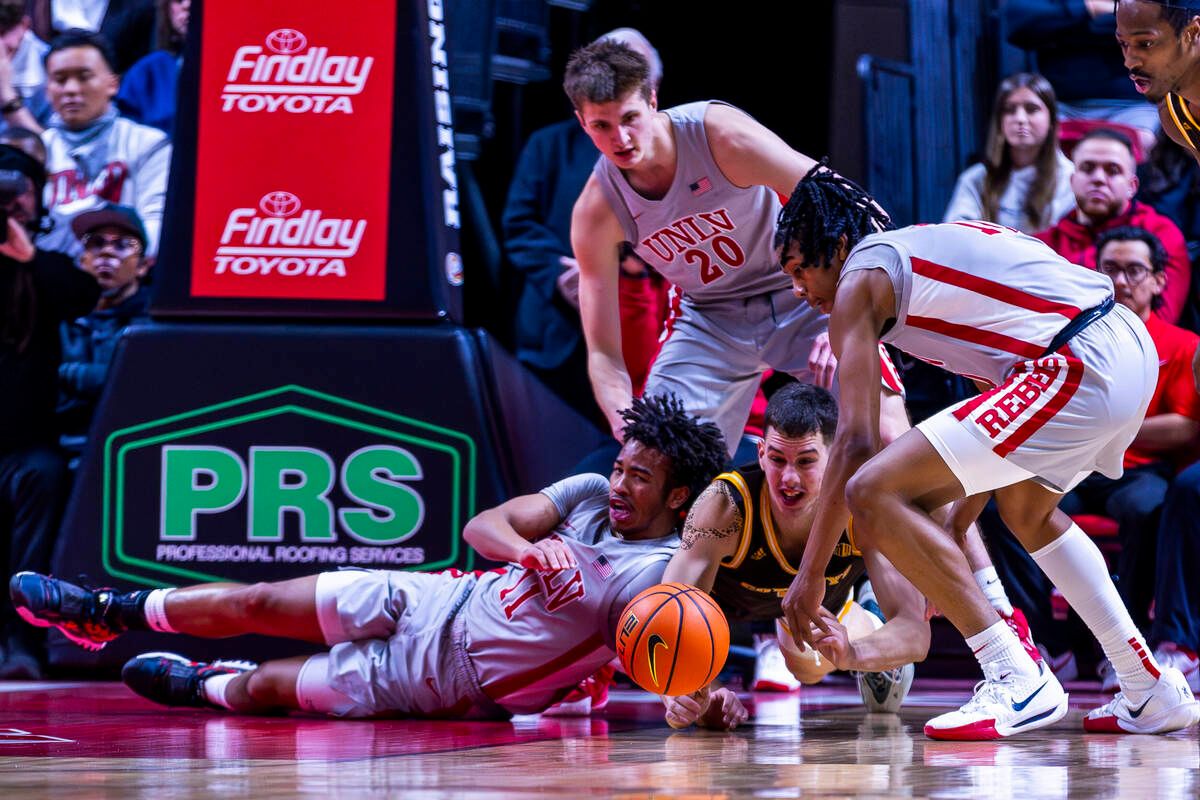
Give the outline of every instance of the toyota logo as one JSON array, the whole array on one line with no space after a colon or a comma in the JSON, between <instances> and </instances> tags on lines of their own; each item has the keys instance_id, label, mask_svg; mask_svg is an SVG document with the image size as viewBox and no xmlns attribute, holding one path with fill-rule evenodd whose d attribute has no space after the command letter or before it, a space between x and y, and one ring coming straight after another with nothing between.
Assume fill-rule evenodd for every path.
<instances>
[{"instance_id":1,"label":"toyota logo","mask_svg":"<svg viewBox=\"0 0 1200 800\"><path fill-rule=\"evenodd\" d=\"M307 40L304 34L297 30L289 28L281 28L271 32L266 38L265 42L268 48L275 53L285 55L296 53L305 48L307 44Z\"/></svg>"},{"instance_id":2,"label":"toyota logo","mask_svg":"<svg viewBox=\"0 0 1200 800\"><path fill-rule=\"evenodd\" d=\"M301 207L301 203L298 197L290 192L282 191L273 191L264 195L259 202L259 207L266 215L274 217L286 217L296 213Z\"/></svg>"}]
</instances>

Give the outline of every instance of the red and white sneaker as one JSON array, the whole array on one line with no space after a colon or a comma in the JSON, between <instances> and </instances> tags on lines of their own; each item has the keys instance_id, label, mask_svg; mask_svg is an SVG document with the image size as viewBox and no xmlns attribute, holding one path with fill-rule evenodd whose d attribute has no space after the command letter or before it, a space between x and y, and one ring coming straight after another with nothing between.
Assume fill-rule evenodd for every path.
<instances>
[{"instance_id":1,"label":"red and white sneaker","mask_svg":"<svg viewBox=\"0 0 1200 800\"><path fill-rule=\"evenodd\" d=\"M954 740L988 740L1001 738L1047 726L1061 719L1068 711L1068 696L1047 666L1039 663L1039 674L1033 678L1026 678L992 668L998 675L994 677L985 673L985 679L977 684L972 699L957 710L939 716L927 722L924 729L925 735L933 739Z\"/></svg>"},{"instance_id":2,"label":"red and white sneaker","mask_svg":"<svg viewBox=\"0 0 1200 800\"><path fill-rule=\"evenodd\" d=\"M777 637L770 634L755 634L756 655L753 679L750 686L751 692L780 692L787 693L795 691L801 687L801 683L788 668Z\"/></svg>"},{"instance_id":3,"label":"red and white sneaker","mask_svg":"<svg viewBox=\"0 0 1200 800\"><path fill-rule=\"evenodd\" d=\"M1021 609L1014 606L1011 616L1000 613L1001 619L1007 624L1016 636L1025 650L1036 664L1040 664L1043 660L1042 655L1034 641L1026 618Z\"/></svg>"},{"instance_id":4,"label":"red and white sneaker","mask_svg":"<svg viewBox=\"0 0 1200 800\"><path fill-rule=\"evenodd\" d=\"M606 664L595 673L582 681L558 703L553 705L542 712L542 716L565 717L587 716L606 707L609 699L609 689L613 682L615 670L611 664Z\"/></svg>"},{"instance_id":5,"label":"red and white sneaker","mask_svg":"<svg viewBox=\"0 0 1200 800\"><path fill-rule=\"evenodd\" d=\"M1177 668L1160 666L1160 674L1155 686L1147 693L1128 697L1120 690L1110 702L1086 714L1083 721L1085 731L1099 733L1123 733L1146 734L1167 733L1189 727L1200 721L1200 704L1195 699L1183 675Z\"/></svg>"},{"instance_id":6,"label":"red and white sneaker","mask_svg":"<svg viewBox=\"0 0 1200 800\"><path fill-rule=\"evenodd\" d=\"M1162 642L1154 650L1155 661L1161 666L1178 668L1187 681L1189 687L1194 693L1200 691L1200 659L1194 651L1171 642Z\"/></svg>"}]
</instances>

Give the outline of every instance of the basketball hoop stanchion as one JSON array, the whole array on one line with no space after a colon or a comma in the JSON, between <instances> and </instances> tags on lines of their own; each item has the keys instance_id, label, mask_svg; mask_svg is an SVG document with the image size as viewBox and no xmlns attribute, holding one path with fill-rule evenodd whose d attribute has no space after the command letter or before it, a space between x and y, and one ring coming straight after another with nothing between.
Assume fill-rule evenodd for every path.
<instances>
[{"instance_id":1,"label":"basketball hoop stanchion","mask_svg":"<svg viewBox=\"0 0 1200 800\"><path fill-rule=\"evenodd\" d=\"M345 566L397 569L473 568L474 556L461 540L461 528L476 511L557 480L606 437L544 388L484 332L462 327L463 266L457 251L459 221L442 1L373 4L371 14L332 15L319 0L273 3L208 0L194 4L183 73L163 242L154 274L153 323L131 329L118 346L64 522L53 571L120 587L282 579ZM125 637L94 656L52 637L51 663L72 667L117 666L135 652L164 645L151 634ZM221 645L198 640L173 644L197 657L220 656ZM275 657L297 651L273 642L249 657Z\"/></svg>"}]
</instances>

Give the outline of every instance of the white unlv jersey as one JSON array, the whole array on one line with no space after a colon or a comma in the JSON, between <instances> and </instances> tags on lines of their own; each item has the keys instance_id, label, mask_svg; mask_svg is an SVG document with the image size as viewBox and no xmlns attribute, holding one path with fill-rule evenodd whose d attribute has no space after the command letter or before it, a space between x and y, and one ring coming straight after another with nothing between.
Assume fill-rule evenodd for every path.
<instances>
[{"instance_id":1,"label":"white unlv jersey","mask_svg":"<svg viewBox=\"0 0 1200 800\"><path fill-rule=\"evenodd\" d=\"M890 274L897 300L896 321L881 339L908 353L955 373L999 385L1017 363L1039 358L1057 334L1081 311L1097 306L1113 296L1113 285L1107 276L1063 259L1042 242L1017 231L986 222L957 222L932 225L920 225L867 236L853 249L843 269L842 277L858 269L882 268Z\"/></svg>"},{"instance_id":2,"label":"white unlv jersey","mask_svg":"<svg viewBox=\"0 0 1200 800\"><path fill-rule=\"evenodd\" d=\"M676 535L650 540L625 540L615 537L608 524L609 484L601 475L589 474L570 477L543 490L564 517L555 533L570 549L578 568L546 573L514 566L503 573L486 573L480 578L461 611L465 621L467 651L485 693L512 713L538 713L615 657L615 634L621 612L629 601L642 590L661 582L662 574L679 541Z\"/></svg>"},{"instance_id":3,"label":"white unlv jersey","mask_svg":"<svg viewBox=\"0 0 1200 800\"><path fill-rule=\"evenodd\" d=\"M641 257L693 301L701 305L789 288L789 282L782 272L773 251L773 237L781 203L774 190L764 186L741 188L729 182L713 160L704 125L705 111L713 100L680 105L665 111L673 126L676 149L676 165L673 183L664 197L650 201L633 189L618 167L601 155L593 171L626 236Z\"/></svg>"}]
</instances>

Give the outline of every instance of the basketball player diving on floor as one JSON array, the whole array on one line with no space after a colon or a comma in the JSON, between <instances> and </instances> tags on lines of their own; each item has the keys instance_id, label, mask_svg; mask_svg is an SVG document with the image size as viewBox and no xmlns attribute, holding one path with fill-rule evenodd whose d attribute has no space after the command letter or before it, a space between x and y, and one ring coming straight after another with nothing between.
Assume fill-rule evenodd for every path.
<instances>
[{"instance_id":1,"label":"basketball player diving on floor","mask_svg":"<svg viewBox=\"0 0 1200 800\"><path fill-rule=\"evenodd\" d=\"M860 186L818 166L799 182L780 217L776 238L781 264L799 297L830 315L830 339L840 365L839 421L807 548L782 608L796 639L814 645L832 629L820 605L826 592L825 569L851 514L859 546L876 548L955 625L977 657L985 677L964 707L928 721L926 735L946 739L994 739L1052 724L1067 712L1067 695L1046 665L1035 663L974 582L962 552L929 512L954 501L980 506L993 490L1001 517L1091 630L1115 667L1122 688L1111 701L1084 716L1084 729L1101 732L1161 733L1188 727L1200 719L1200 709L1179 670L1159 667L1117 594L1099 550L1057 506L1060 496L1094 470L1119 478L1123 453L1136 435L1157 383L1157 350L1137 315L1115 302L1112 281L1103 274L1069 263L1034 238L990 223L972 221L895 229ZM878 440L878 346L881 341L991 388L927 419L881 450Z\"/></svg>"},{"instance_id":2,"label":"basketball player diving on floor","mask_svg":"<svg viewBox=\"0 0 1200 800\"><path fill-rule=\"evenodd\" d=\"M615 656L615 631L622 609L638 592L658 583L677 544L681 515L722 467L726 448L716 425L696 421L670 396L646 396L622 412L624 443L608 480L594 473L574 476L481 513L468 522L463 536L483 557L513 565L477 575L348 569L279 582L244 585L227 583L144 591L92 590L30 572L14 574L9 589L19 614L34 625L56 627L74 642L95 650L127 630L151 630L217 638L257 632L329 646L323 654L264 662L194 662L174 654L155 653L135 657L123 667L123 680L136 692L159 703L257 713L296 709L342 717L409 716L430 718L495 719L545 710ZM708 723L727 728L745 717L722 717L716 708Z\"/></svg>"},{"instance_id":3,"label":"basketball player diving on floor","mask_svg":"<svg viewBox=\"0 0 1200 800\"><path fill-rule=\"evenodd\" d=\"M831 632L815 641L817 649L797 650L781 620L781 602L805 550L831 443L837 426L837 402L826 389L794 382L777 389L767 405L758 461L719 475L696 499L683 526L681 546L667 566L663 581L688 583L710 592L732 621L776 621L786 666L801 683L814 684L834 669L859 671L859 688L870 710L898 710L911 683L914 663L925 658L931 640L924 597L875 549L859 544L850 525L837 543L824 577L826 587L822 612ZM678 728L708 710L704 691L691 696L666 699L668 722ZM887 624L852 599L854 584L868 574Z\"/></svg>"}]
</instances>

